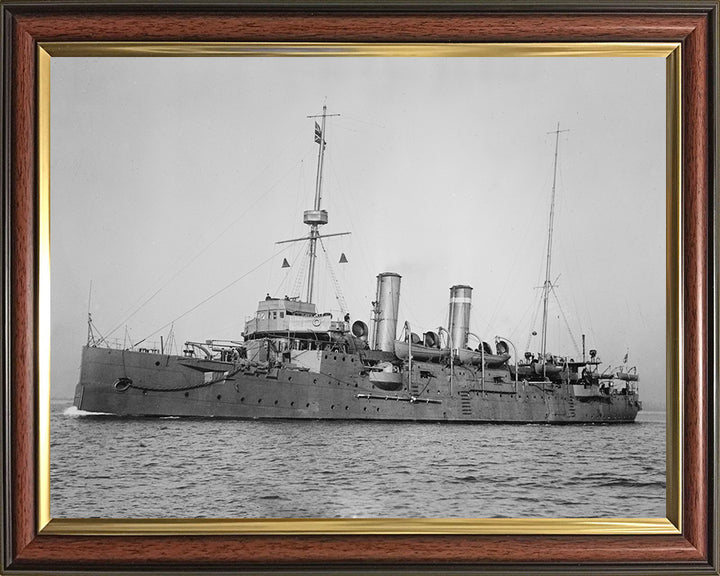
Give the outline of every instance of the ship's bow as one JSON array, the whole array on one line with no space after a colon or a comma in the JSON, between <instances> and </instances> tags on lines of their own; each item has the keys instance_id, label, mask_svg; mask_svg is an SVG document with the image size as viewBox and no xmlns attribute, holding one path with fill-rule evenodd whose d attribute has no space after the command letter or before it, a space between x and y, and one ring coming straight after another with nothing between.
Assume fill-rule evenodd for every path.
<instances>
[{"instance_id":1,"label":"ship's bow","mask_svg":"<svg viewBox=\"0 0 720 576\"><path fill-rule=\"evenodd\" d=\"M122 375L124 368L121 354L114 354L115 351L107 348L84 346L82 350L80 376L75 391L74 404L78 409L89 412L118 413L119 406L114 406L115 395L112 394L112 382Z\"/></svg>"}]
</instances>

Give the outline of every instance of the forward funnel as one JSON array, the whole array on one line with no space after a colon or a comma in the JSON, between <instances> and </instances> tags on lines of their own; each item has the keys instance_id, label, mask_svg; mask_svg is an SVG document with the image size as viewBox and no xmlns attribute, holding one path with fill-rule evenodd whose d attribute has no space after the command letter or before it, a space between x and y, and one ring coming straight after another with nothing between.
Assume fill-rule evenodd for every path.
<instances>
[{"instance_id":1,"label":"forward funnel","mask_svg":"<svg viewBox=\"0 0 720 576\"><path fill-rule=\"evenodd\" d=\"M388 272L377 275L377 289L373 312L373 326L372 349L389 352L394 352L394 342L396 337L400 291L401 276L397 273Z\"/></svg>"}]
</instances>

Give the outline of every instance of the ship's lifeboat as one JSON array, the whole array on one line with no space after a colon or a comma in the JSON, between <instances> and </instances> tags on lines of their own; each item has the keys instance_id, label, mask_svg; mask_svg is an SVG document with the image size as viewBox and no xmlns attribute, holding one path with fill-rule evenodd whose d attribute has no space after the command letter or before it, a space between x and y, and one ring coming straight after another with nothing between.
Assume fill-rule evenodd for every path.
<instances>
[{"instance_id":1,"label":"ship's lifeboat","mask_svg":"<svg viewBox=\"0 0 720 576\"><path fill-rule=\"evenodd\" d=\"M625 381L628 381L635 382L639 380L639 375L636 373L621 372L617 372L615 375L617 379Z\"/></svg>"},{"instance_id":2,"label":"ship's lifeboat","mask_svg":"<svg viewBox=\"0 0 720 576\"><path fill-rule=\"evenodd\" d=\"M510 354L488 354L466 349L458 349L457 354L460 362L464 364L481 364L484 357L485 365L487 366L494 367L499 366L507 362L510 357Z\"/></svg>"},{"instance_id":3,"label":"ship's lifeboat","mask_svg":"<svg viewBox=\"0 0 720 576\"><path fill-rule=\"evenodd\" d=\"M534 370L537 375L543 375L543 373L547 375L552 375L559 374L562 370L562 366L557 366L553 364L548 363L544 364L538 363L534 363Z\"/></svg>"},{"instance_id":4,"label":"ship's lifeboat","mask_svg":"<svg viewBox=\"0 0 720 576\"><path fill-rule=\"evenodd\" d=\"M412 356L414 360L438 360L449 356L449 350L434 347L430 347L419 344L412 344ZM410 355L410 347L406 341L394 341L394 351L396 356L402 360L407 360Z\"/></svg>"},{"instance_id":5,"label":"ship's lifeboat","mask_svg":"<svg viewBox=\"0 0 720 576\"><path fill-rule=\"evenodd\" d=\"M397 367L389 362L381 362L371 370L368 375L370 382L380 389L390 391L398 390L402 388L402 375Z\"/></svg>"},{"instance_id":6,"label":"ship's lifeboat","mask_svg":"<svg viewBox=\"0 0 720 576\"><path fill-rule=\"evenodd\" d=\"M517 374L518 378L526 378L534 375L533 365L521 364L517 366ZM515 376L515 366L509 366L510 372L512 376Z\"/></svg>"}]
</instances>

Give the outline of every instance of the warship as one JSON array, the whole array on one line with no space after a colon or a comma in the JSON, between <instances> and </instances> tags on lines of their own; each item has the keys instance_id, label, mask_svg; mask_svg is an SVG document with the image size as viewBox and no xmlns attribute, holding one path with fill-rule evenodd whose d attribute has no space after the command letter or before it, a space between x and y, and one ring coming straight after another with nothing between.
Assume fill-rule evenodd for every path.
<instances>
[{"instance_id":1,"label":"warship","mask_svg":"<svg viewBox=\"0 0 720 576\"><path fill-rule=\"evenodd\" d=\"M542 301L543 315L539 350L519 355L514 343L499 335L487 342L469 330L473 287L461 284L450 287L447 325L416 333L407 321L399 324L401 274L394 272L378 273L369 323L319 311L313 299L317 245L322 238L344 234L321 234L320 228L328 223L328 212L321 207L327 107L315 119L314 142L319 145L313 208L304 212L303 221L309 228L307 236L282 242L307 242L308 265L305 298L264 296L238 340L186 341L181 353L169 354L165 347L112 346L103 338L97 338L88 312L88 341L83 348L80 375L73 404L80 410L129 417L192 417L207 418L410 421L486 423L631 423L640 409L637 369L627 367L627 354L623 364L603 369L595 349L585 350L585 337L577 358L548 351L548 300L552 291L551 268L559 131L555 131L555 152Z\"/></svg>"}]
</instances>

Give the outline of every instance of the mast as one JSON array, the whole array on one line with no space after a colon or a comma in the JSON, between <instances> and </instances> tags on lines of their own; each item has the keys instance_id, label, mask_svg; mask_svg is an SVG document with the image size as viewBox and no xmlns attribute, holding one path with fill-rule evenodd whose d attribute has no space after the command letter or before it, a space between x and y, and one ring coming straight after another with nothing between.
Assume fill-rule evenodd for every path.
<instances>
[{"instance_id":1,"label":"mast","mask_svg":"<svg viewBox=\"0 0 720 576\"><path fill-rule=\"evenodd\" d=\"M309 261L307 281L307 293L306 302L312 303L314 287L315 267L317 251L317 243L320 238L334 236L345 235L350 233L338 233L321 235L319 231L320 226L328 223L328 212L321 208L322 192L322 177L326 144L325 136L326 128L326 117L339 116L339 114L327 114L327 105L323 105L322 114L307 116L307 118L321 118L321 125L316 120L314 137L315 141L319 146L317 168L315 193L313 209L304 211L303 222L310 227L309 236L281 241L275 244L309 240Z\"/></svg>"},{"instance_id":2,"label":"mast","mask_svg":"<svg viewBox=\"0 0 720 576\"><path fill-rule=\"evenodd\" d=\"M541 338L541 348L543 371L543 377L546 377L547 330L548 310L548 299L552 288L551 275L552 245L553 238L554 216L556 188L557 165L559 145L559 134L569 130L560 130L558 121L556 130L548 133L554 133L556 136L553 173L553 178L549 219L546 261L546 270L545 281L543 287L543 312Z\"/></svg>"},{"instance_id":3,"label":"mast","mask_svg":"<svg viewBox=\"0 0 720 576\"><path fill-rule=\"evenodd\" d=\"M317 244L319 233L318 229L320 225L327 223L327 213L323 222L321 211L322 187L322 173L324 161L324 154L326 146L325 134L326 128L327 106L324 104L321 116L321 126L319 131L316 122L315 141L319 144L315 196L313 210L318 217L314 219L307 219L307 213L304 222L310 226L309 255L309 261L307 285L307 293L306 302L312 302L313 293Z\"/></svg>"}]
</instances>

